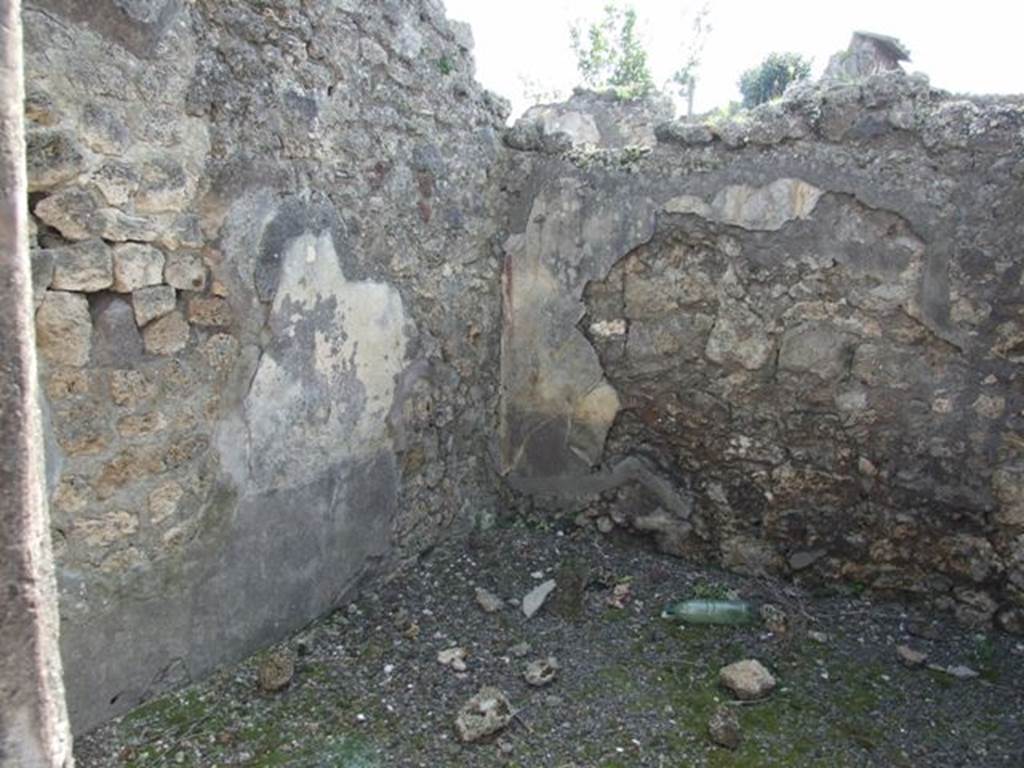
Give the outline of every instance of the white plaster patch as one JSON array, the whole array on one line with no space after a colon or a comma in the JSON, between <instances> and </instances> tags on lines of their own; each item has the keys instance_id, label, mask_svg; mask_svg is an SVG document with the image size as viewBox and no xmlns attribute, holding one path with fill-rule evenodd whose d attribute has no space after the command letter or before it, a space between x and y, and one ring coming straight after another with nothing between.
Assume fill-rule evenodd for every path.
<instances>
[{"instance_id":1,"label":"white plaster patch","mask_svg":"<svg viewBox=\"0 0 1024 768\"><path fill-rule=\"evenodd\" d=\"M709 204L701 198L689 195L678 196L669 200L664 206L665 212L695 214L707 219L744 228L749 230L776 231L789 221L810 217L824 191L799 179L780 178L764 186L732 185L722 188Z\"/></svg>"},{"instance_id":2,"label":"white plaster patch","mask_svg":"<svg viewBox=\"0 0 1024 768\"><path fill-rule=\"evenodd\" d=\"M245 403L249 440L251 481L259 488L288 487L311 481L340 462L372 455L388 444L387 418L393 400L396 378L404 366L406 344L405 315L401 299L395 288L379 282L347 280L340 267L330 234L316 236L308 233L292 241L284 255L281 279L271 313L276 340L262 357Z\"/></svg>"}]
</instances>

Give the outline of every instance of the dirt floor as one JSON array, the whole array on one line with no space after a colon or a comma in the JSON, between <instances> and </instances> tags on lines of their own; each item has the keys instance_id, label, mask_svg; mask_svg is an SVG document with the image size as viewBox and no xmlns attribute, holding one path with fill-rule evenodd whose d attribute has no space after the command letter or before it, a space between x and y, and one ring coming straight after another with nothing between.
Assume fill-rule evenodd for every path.
<instances>
[{"instance_id":1,"label":"dirt floor","mask_svg":"<svg viewBox=\"0 0 1024 768\"><path fill-rule=\"evenodd\" d=\"M1003 634L977 634L896 604L875 602L862 594L810 594L789 585L697 567L594 532L563 534L513 528L474 535L468 544L437 549L402 576L293 637L284 644L180 692L153 701L128 716L77 740L78 766L311 766L362 768L398 766L613 767L634 766L1024 766L1024 642ZM765 625L680 627L659 617L666 602L693 597L738 597L783 608L788 620L785 632L771 632ZM507 693L516 715L500 733L466 745L457 739L453 721L461 706L485 684ZM719 684L719 668L746 657L760 660L778 679L778 687L764 700L740 703ZM476 586L515 602L550 577L559 584L538 613L529 619L511 601L492 614L477 603ZM720 706L736 711L743 739L735 751L715 745L708 736L708 719ZM294 678L276 694L260 690L259 670L276 651L294 659ZM539 688L526 684L522 670L529 661L555 656L560 668L554 682ZM928 666L911 670L900 662L895 648L903 643L928 654ZM438 654L454 647L466 649L465 672L439 663ZM975 670L979 676L963 680L941 669L960 666Z\"/></svg>"}]
</instances>

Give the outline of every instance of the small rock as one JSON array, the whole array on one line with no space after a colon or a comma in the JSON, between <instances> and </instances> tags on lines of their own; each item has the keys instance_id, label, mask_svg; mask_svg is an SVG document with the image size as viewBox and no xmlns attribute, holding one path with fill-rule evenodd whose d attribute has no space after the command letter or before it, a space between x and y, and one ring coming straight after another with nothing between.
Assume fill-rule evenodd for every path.
<instances>
[{"instance_id":1,"label":"small rock","mask_svg":"<svg viewBox=\"0 0 1024 768\"><path fill-rule=\"evenodd\" d=\"M602 516L597 519L596 524L597 529L603 534L609 534L615 529L615 523L609 516Z\"/></svg>"},{"instance_id":2,"label":"small rock","mask_svg":"<svg viewBox=\"0 0 1024 768\"><path fill-rule=\"evenodd\" d=\"M550 594L556 588L556 582L553 580L549 580L542 583L525 595L522 601L522 611L527 618L531 618L542 606Z\"/></svg>"},{"instance_id":3,"label":"small rock","mask_svg":"<svg viewBox=\"0 0 1024 768\"><path fill-rule=\"evenodd\" d=\"M823 632L811 630L806 633L809 639L820 644L827 644L830 638L828 634Z\"/></svg>"},{"instance_id":4,"label":"small rock","mask_svg":"<svg viewBox=\"0 0 1024 768\"><path fill-rule=\"evenodd\" d=\"M607 601L608 605L618 609L623 609L627 603L632 599L631 582L622 582L617 584L613 587L611 595L608 596Z\"/></svg>"},{"instance_id":5,"label":"small rock","mask_svg":"<svg viewBox=\"0 0 1024 768\"><path fill-rule=\"evenodd\" d=\"M760 616L767 629L774 634L782 636L787 632L788 624L788 619L787 615L783 609L773 604L763 604L760 609Z\"/></svg>"},{"instance_id":6,"label":"small rock","mask_svg":"<svg viewBox=\"0 0 1024 768\"><path fill-rule=\"evenodd\" d=\"M965 665L956 665L945 668L945 672L959 680L969 680L979 677L979 672Z\"/></svg>"},{"instance_id":7,"label":"small rock","mask_svg":"<svg viewBox=\"0 0 1024 768\"><path fill-rule=\"evenodd\" d=\"M279 650L267 656L259 665L258 673L259 687L266 692L277 692L288 686L294 675L294 660L292 654L286 650Z\"/></svg>"},{"instance_id":8,"label":"small rock","mask_svg":"<svg viewBox=\"0 0 1024 768\"><path fill-rule=\"evenodd\" d=\"M524 678L529 685L536 687L541 687L550 684L556 678L559 668L559 664L556 658L550 656L544 659L533 661L527 664L524 670Z\"/></svg>"},{"instance_id":9,"label":"small rock","mask_svg":"<svg viewBox=\"0 0 1024 768\"><path fill-rule=\"evenodd\" d=\"M461 647L453 647L439 652L437 657L438 662L445 666L449 666L457 672L464 672L467 668L465 661L468 655L467 649Z\"/></svg>"},{"instance_id":10,"label":"small rock","mask_svg":"<svg viewBox=\"0 0 1024 768\"><path fill-rule=\"evenodd\" d=\"M896 650L897 656L901 664L908 668L912 669L921 667L926 663L928 656L926 653L918 651L906 645L899 645Z\"/></svg>"},{"instance_id":11,"label":"small rock","mask_svg":"<svg viewBox=\"0 0 1024 768\"><path fill-rule=\"evenodd\" d=\"M722 668L719 673L720 683L732 692L739 700L751 700L761 698L769 694L776 686L776 679L758 660L748 659L739 661Z\"/></svg>"},{"instance_id":12,"label":"small rock","mask_svg":"<svg viewBox=\"0 0 1024 768\"><path fill-rule=\"evenodd\" d=\"M511 755L514 751L514 746L510 742L503 740L499 740L498 744L498 748L501 753L505 755Z\"/></svg>"},{"instance_id":13,"label":"small rock","mask_svg":"<svg viewBox=\"0 0 1024 768\"><path fill-rule=\"evenodd\" d=\"M826 550L822 549L816 549L816 550L796 552L790 556L788 561L791 569L795 571L805 570L810 567L827 554Z\"/></svg>"},{"instance_id":14,"label":"small rock","mask_svg":"<svg viewBox=\"0 0 1024 768\"><path fill-rule=\"evenodd\" d=\"M475 597L478 604L485 613L495 613L501 610L504 606L504 600L493 593L478 586L475 590Z\"/></svg>"},{"instance_id":15,"label":"small rock","mask_svg":"<svg viewBox=\"0 0 1024 768\"><path fill-rule=\"evenodd\" d=\"M464 704L456 716L455 723L456 732L460 740L465 743L473 742L502 730L510 723L513 717L512 707L505 693L498 689L490 686L485 686Z\"/></svg>"},{"instance_id":16,"label":"small rock","mask_svg":"<svg viewBox=\"0 0 1024 768\"><path fill-rule=\"evenodd\" d=\"M924 639L935 641L941 639L941 632L935 625L922 621L911 621L907 626L907 631L910 635Z\"/></svg>"},{"instance_id":17,"label":"small rock","mask_svg":"<svg viewBox=\"0 0 1024 768\"><path fill-rule=\"evenodd\" d=\"M713 713L708 723L708 729L711 740L716 744L731 750L738 748L741 738L740 724L736 713L729 707L721 706Z\"/></svg>"},{"instance_id":18,"label":"small rock","mask_svg":"<svg viewBox=\"0 0 1024 768\"><path fill-rule=\"evenodd\" d=\"M530 644L526 642L522 642L512 646L508 650L509 655L516 658L523 658L531 652L532 648Z\"/></svg>"}]
</instances>

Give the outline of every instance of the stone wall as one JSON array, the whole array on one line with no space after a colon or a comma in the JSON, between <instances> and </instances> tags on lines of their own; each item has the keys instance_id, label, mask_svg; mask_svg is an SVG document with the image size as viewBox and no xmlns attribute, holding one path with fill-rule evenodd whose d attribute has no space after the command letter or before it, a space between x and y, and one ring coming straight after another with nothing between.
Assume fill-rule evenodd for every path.
<instances>
[{"instance_id":1,"label":"stone wall","mask_svg":"<svg viewBox=\"0 0 1024 768\"><path fill-rule=\"evenodd\" d=\"M33 262L67 686L73 726L79 731L285 635L343 601L361 578L390 568L436 542L455 522L493 513L495 484L486 459L496 406L500 297L495 241L504 103L474 85L469 28L448 22L436 0L264 2L260 0L28 0L25 10Z\"/></svg>"},{"instance_id":2,"label":"stone wall","mask_svg":"<svg viewBox=\"0 0 1024 768\"><path fill-rule=\"evenodd\" d=\"M969 622L1024 630L1024 370L1024 100L957 98L932 90L923 79L892 73L859 82L795 88L786 98L726 124L664 123L644 146L586 146L589 135L551 136L544 126L560 124L550 113L530 116L509 135L515 158L509 186L518 194L504 272L501 438L503 473L537 505L549 503L650 534L669 553L716 558L738 570L792 574L805 579L839 578L878 590L925 595Z\"/></svg>"},{"instance_id":3,"label":"stone wall","mask_svg":"<svg viewBox=\"0 0 1024 768\"><path fill-rule=\"evenodd\" d=\"M732 568L851 580L872 588L924 594L971 622L1024 625L1024 441L1022 437L1024 124L1021 100L954 99L902 74L791 91L785 100L720 126L664 123L661 103L622 106L592 93L540 108L506 132L507 105L474 84L469 28L446 20L439 0L29 0L26 4L28 154L36 315L67 686L73 723L79 731L286 635L345 600L362 579L391 570L463 526L492 519L503 503L556 506L652 535L667 553L718 559Z\"/></svg>"}]
</instances>

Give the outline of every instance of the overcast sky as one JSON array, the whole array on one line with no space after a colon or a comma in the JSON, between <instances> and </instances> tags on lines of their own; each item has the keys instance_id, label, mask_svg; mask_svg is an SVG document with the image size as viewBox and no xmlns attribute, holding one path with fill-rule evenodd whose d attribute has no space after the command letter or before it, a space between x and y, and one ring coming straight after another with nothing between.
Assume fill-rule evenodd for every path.
<instances>
[{"instance_id":1,"label":"overcast sky","mask_svg":"<svg viewBox=\"0 0 1024 768\"><path fill-rule=\"evenodd\" d=\"M896 36L910 49L913 58L907 69L926 73L934 86L957 92L1024 94L1024 4L1019 0L975 0L968 2L901 0L858 0L849 4L816 0L709 0L711 28L696 93L695 111L706 111L739 99L736 83L741 73L772 51L794 51L814 59L814 75L819 74L831 54L846 47L852 30L861 29ZM483 85L511 99L516 113L526 106L522 77L548 88L568 92L578 81L574 58L569 48L568 25L577 18L596 18L607 0L445 0L450 18L472 23L476 44L477 78ZM679 65L680 43L691 29L687 17L700 5L692 0L634 0L656 81L661 85Z\"/></svg>"}]
</instances>

